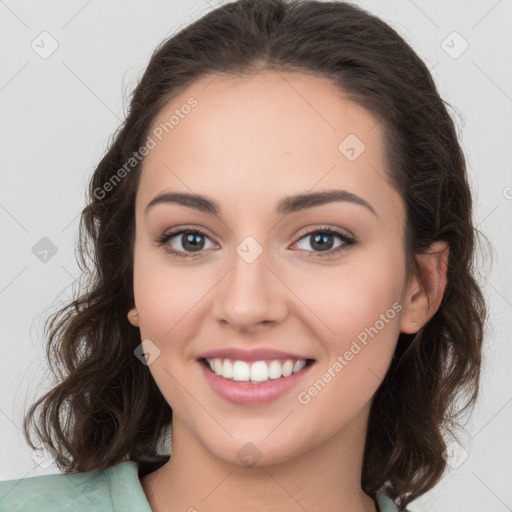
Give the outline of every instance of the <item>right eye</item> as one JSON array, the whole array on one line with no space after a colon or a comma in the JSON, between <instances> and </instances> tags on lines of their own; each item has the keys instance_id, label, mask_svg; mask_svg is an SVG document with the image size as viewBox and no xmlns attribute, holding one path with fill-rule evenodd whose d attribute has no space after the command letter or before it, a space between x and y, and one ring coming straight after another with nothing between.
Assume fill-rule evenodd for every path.
<instances>
[{"instance_id":1,"label":"right eye","mask_svg":"<svg viewBox=\"0 0 512 512\"><path fill-rule=\"evenodd\" d=\"M178 257L197 257L204 250L205 239L211 240L205 233L197 229L185 228L181 228L181 229L163 234L163 235L156 240L159 246L162 246L167 253ZM178 240L177 249L172 247L172 239Z\"/></svg>"}]
</instances>

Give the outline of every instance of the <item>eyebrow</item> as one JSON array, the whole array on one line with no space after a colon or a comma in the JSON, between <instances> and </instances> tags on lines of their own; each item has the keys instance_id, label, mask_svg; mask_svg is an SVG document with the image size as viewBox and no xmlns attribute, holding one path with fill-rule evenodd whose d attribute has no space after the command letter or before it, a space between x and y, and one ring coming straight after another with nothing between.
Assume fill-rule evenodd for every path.
<instances>
[{"instance_id":1,"label":"eyebrow","mask_svg":"<svg viewBox=\"0 0 512 512\"><path fill-rule=\"evenodd\" d=\"M359 205L365 207L376 216L378 216L374 208L365 200L355 194L345 190L327 190L327 191L308 193L303 193L282 198L278 203L276 207L276 213L284 215L304 210L334 202L347 202ZM153 207L158 204L174 203L216 216L220 216L221 209L218 203L213 200L201 195L197 194L181 192L164 192L154 197L148 204L145 209L145 215Z\"/></svg>"}]
</instances>

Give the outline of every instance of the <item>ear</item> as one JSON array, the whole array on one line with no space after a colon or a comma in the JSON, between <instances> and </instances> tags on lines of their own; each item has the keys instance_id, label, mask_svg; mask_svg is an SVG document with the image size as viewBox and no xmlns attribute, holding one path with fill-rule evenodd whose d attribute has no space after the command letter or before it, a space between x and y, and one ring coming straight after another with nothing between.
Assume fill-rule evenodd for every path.
<instances>
[{"instance_id":1,"label":"ear","mask_svg":"<svg viewBox=\"0 0 512 512\"><path fill-rule=\"evenodd\" d=\"M128 313L127 316L129 321L133 326L138 327L139 327L139 321L138 314L136 308L132 308Z\"/></svg>"},{"instance_id":2,"label":"ear","mask_svg":"<svg viewBox=\"0 0 512 512\"><path fill-rule=\"evenodd\" d=\"M401 319L401 332L410 334L415 333L429 321L439 308L447 283L447 271L449 256L449 248L447 243L443 241L437 241L430 245L426 253L416 254L417 272L410 279L407 292L403 304L403 313Z\"/></svg>"}]
</instances>

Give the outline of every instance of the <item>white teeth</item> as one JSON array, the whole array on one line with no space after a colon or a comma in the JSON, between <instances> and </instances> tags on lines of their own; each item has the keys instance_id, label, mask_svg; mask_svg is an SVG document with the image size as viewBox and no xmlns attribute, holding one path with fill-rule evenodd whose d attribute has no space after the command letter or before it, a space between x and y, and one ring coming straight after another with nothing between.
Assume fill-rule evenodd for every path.
<instances>
[{"instance_id":1,"label":"white teeth","mask_svg":"<svg viewBox=\"0 0 512 512\"><path fill-rule=\"evenodd\" d=\"M226 359L215 358L213 359L207 359L208 364L213 372L222 377L236 381L253 382L264 382L270 379L277 379L283 377L287 377L302 370L306 365L306 360L299 360L294 363L293 360L286 360L283 364L278 360L272 360L269 364L264 361L257 361L250 364L244 361L239 360L233 361Z\"/></svg>"},{"instance_id":2,"label":"white teeth","mask_svg":"<svg viewBox=\"0 0 512 512\"><path fill-rule=\"evenodd\" d=\"M233 367L232 363L228 360L226 359L223 364L222 367L222 371L221 375L225 377L226 378L232 378L233 376Z\"/></svg>"},{"instance_id":3,"label":"white teeth","mask_svg":"<svg viewBox=\"0 0 512 512\"><path fill-rule=\"evenodd\" d=\"M279 362L274 360L270 363L268 372L270 380L271 379L275 379L280 378L282 374L282 370L281 365Z\"/></svg>"},{"instance_id":4,"label":"white teeth","mask_svg":"<svg viewBox=\"0 0 512 512\"><path fill-rule=\"evenodd\" d=\"M269 369L267 365L264 361L259 361L252 364L250 374L250 380L253 381L260 382L268 380L269 376Z\"/></svg>"},{"instance_id":5,"label":"white teeth","mask_svg":"<svg viewBox=\"0 0 512 512\"><path fill-rule=\"evenodd\" d=\"M291 375L293 371L293 363L291 360L287 360L283 366L282 369L282 375L285 377L287 377Z\"/></svg>"},{"instance_id":6,"label":"white teeth","mask_svg":"<svg viewBox=\"0 0 512 512\"><path fill-rule=\"evenodd\" d=\"M249 366L246 362L238 360L234 362L232 376L233 380L238 381L249 381L250 374L250 370Z\"/></svg>"},{"instance_id":7,"label":"white teeth","mask_svg":"<svg viewBox=\"0 0 512 512\"><path fill-rule=\"evenodd\" d=\"M304 368L306 364L306 361L304 360L300 360L296 362L293 368L293 373L296 373Z\"/></svg>"},{"instance_id":8,"label":"white teeth","mask_svg":"<svg viewBox=\"0 0 512 512\"><path fill-rule=\"evenodd\" d=\"M219 359L215 359L213 360L214 364L214 371L217 375L221 375L222 373L222 361Z\"/></svg>"}]
</instances>

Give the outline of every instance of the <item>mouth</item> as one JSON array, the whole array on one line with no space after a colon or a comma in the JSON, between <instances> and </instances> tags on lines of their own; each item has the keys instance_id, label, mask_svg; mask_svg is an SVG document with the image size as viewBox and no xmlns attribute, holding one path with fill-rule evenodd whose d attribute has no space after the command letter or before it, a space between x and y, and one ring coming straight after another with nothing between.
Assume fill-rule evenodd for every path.
<instances>
[{"instance_id":1,"label":"mouth","mask_svg":"<svg viewBox=\"0 0 512 512\"><path fill-rule=\"evenodd\" d=\"M274 359L268 359L250 362L226 358L207 358L203 357L198 360L208 371L228 381L234 382L258 384L262 384L273 381L280 381L303 371L314 363L315 359L294 359L290 358Z\"/></svg>"}]
</instances>

